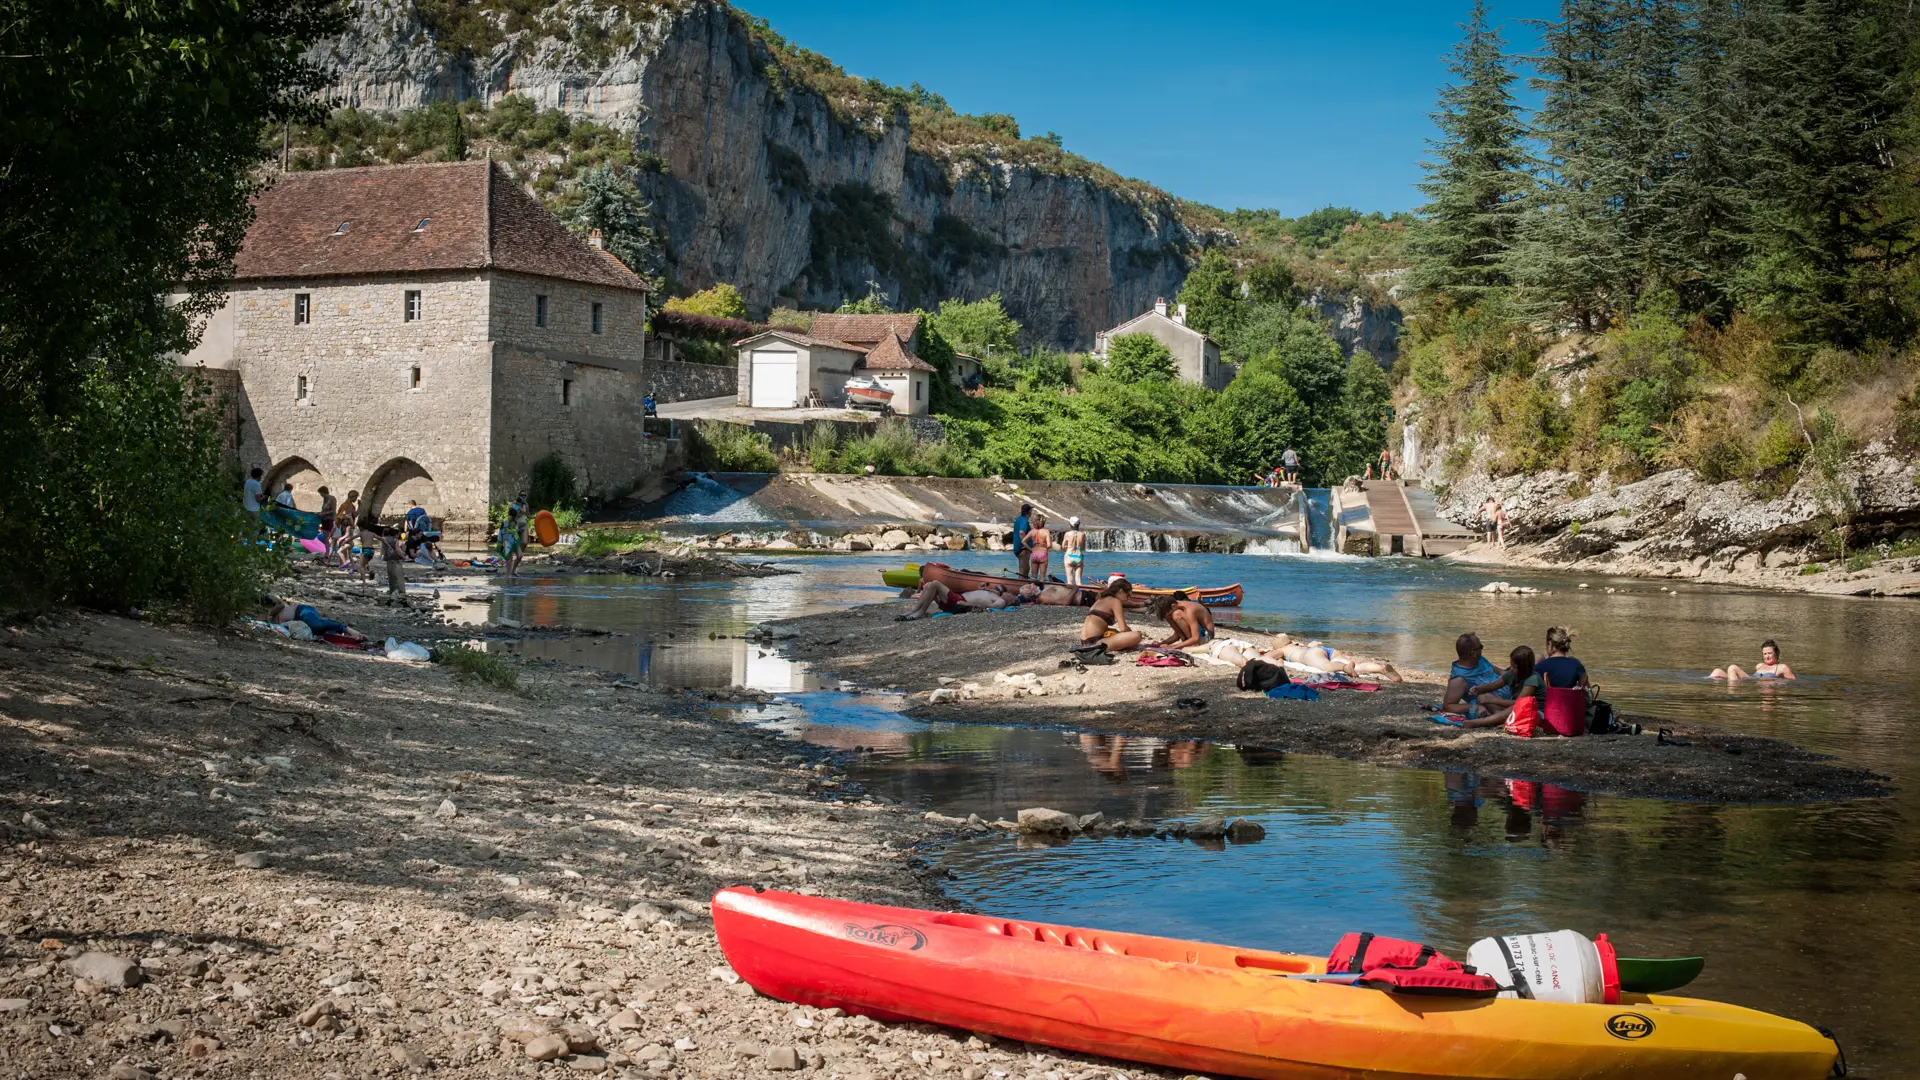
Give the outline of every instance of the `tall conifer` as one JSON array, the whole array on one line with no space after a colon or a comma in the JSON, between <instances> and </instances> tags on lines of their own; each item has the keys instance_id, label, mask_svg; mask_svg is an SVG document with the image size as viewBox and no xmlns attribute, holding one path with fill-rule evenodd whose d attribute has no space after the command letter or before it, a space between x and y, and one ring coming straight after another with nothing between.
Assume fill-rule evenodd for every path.
<instances>
[{"instance_id":1,"label":"tall conifer","mask_svg":"<svg viewBox=\"0 0 1920 1080\"><path fill-rule=\"evenodd\" d=\"M1449 65L1454 81L1440 91L1440 110L1433 115L1442 137L1431 143L1435 160L1423 163L1427 176L1421 187L1430 200L1422 212L1427 219L1414 244L1413 282L1419 288L1447 293L1469 303L1505 289L1508 283L1506 263L1525 189L1529 159L1521 143L1525 131L1511 89L1514 78L1500 32L1489 24L1484 0L1476 0Z\"/></svg>"}]
</instances>

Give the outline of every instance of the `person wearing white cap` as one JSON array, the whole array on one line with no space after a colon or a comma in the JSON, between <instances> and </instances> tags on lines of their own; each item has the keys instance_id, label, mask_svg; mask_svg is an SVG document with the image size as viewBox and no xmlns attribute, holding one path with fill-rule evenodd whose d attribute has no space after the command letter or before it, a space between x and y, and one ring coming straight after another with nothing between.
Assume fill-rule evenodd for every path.
<instances>
[{"instance_id":1,"label":"person wearing white cap","mask_svg":"<svg viewBox=\"0 0 1920 1080\"><path fill-rule=\"evenodd\" d=\"M1069 518L1069 529L1060 537L1060 544L1063 555L1066 580L1068 584L1076 586L1083 584L1082 579L1086 537L1081 528L1081 520L1077 515Z\"/></svg>"}]
</instances>

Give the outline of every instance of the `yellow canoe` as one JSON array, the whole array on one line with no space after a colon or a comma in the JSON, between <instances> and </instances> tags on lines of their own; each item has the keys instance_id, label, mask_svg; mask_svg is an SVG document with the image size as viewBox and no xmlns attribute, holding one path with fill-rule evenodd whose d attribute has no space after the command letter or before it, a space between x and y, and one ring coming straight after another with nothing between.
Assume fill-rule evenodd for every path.
<instances>
[{"instance_id":1,"label":"yellow canoe","mask_svg":"<svg viewBox=\"0 0 1920 1080\"><path fill-rule=\"evenodd\" d=\"M891 587L905 589L918 589L921 583L920 564L909 563L902 569L881 570L881 575L884 583Z\"/></svg>"}]
</instances>

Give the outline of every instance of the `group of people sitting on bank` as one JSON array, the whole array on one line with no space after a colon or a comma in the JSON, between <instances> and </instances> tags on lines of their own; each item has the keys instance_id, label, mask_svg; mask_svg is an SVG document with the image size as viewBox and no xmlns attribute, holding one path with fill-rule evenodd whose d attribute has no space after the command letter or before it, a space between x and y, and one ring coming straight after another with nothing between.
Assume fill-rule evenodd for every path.
<instances>
[{"instance_id":1,"label":"group of people sitting on bank","mask_svg":"<svg viewBox=\"0 0 1920 1080\"><path fill-rule=\"evenodd\" d=\"M1470 728L1504 727L1509 733L1528 738L1534 734L1637 731L1633 725L1615 725L1611 708L1601 701L1584 665L1571 655L1572 635L1566 628L1555 626L1545 632L1545 656L1540 658L1530 646L1520 645L1509 652L1509 666L1502 671L1487 660L1479 635L1468 631L1455 639L1456 659L1451 667L1439 718Z\"/></svg>"}]
</instances>

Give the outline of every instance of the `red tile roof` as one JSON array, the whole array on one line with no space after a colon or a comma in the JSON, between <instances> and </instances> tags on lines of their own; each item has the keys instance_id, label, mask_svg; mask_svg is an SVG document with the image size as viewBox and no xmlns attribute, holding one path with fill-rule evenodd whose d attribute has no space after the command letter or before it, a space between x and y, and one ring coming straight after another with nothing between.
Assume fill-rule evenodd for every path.
<instances>
[{"instance_id":1,"label":"red tile roof","mask_svg":"<svg viewBox=\"0 0 1920 1080\"><path fill-rule=\"evenodd\" d=\"M484 161L329 170L285 175L255 201L256 216L236 262L236 280L315 278L490 268L628 290L645 290L644 282L609 252L596 249L572 233L519 186Z\"/></svg>"},{"instance_id":2,"label":"red tile roof","mask_svg":"<svg viewBox=\"0 0 1920 1080\"><path fill-rule=\"evenodd\" d=\"M816 316L808 332L811 337L847 342L865 346L878 344L888 337L896 335L911 341L917 334L920 327L920 315L910 313L884 314L875 315L823 313Z\"/></svg>"},{"instance_id":3,"label":"red tile roof","mask_svg":"<svg viewBox=\"0 0 1920 1080\"><path fill-rule=\"evenodd\" d=\"M887 370L934 371L932 366L914 355L902 338L894 334L889 334L869 350L860 366L869 370Z\"/></svg>"}]
</instances>

